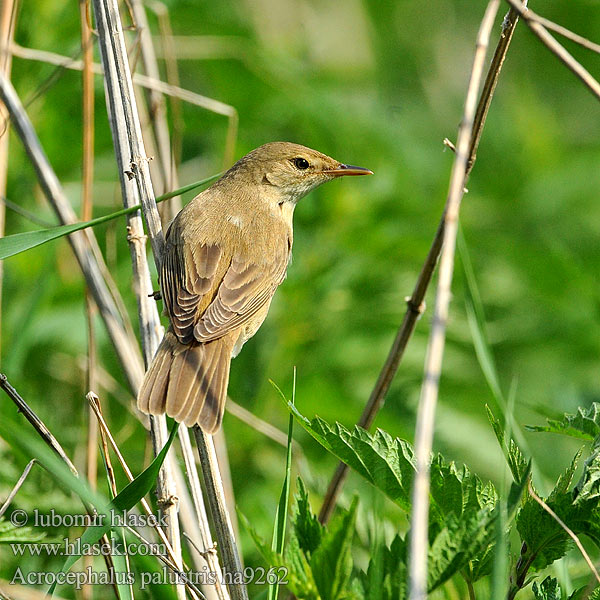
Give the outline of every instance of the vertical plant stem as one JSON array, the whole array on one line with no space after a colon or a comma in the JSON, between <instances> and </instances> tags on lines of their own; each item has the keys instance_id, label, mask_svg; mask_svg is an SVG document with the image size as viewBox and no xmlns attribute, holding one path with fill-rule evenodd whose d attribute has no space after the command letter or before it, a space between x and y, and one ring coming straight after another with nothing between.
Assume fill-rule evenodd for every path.
<instances>
[{"instance_id":1,"label":"vertical plant stem","mask_svg":"<svg viewBox=\"0 0 600 600\"><path fill-rule=\"evenodd\" d=\"M12 55L10 49L14 34L17 6L16 0L3 0L0 6L0 73L9 80L12 66ZM8 122L9 112L0 104L0 127L7 129L0 132L0 197L6 197L6 190L9 150ZM0 202L0 237L4 236L5 226L5 216L6 208L4 202ZM3 266L4 262L0 261L0 343L1 341Z\"/></svg>"},{"instance_id":2,"label":"vertical plant stem","mask_svg":"<svg viewBox=\"0 0 600 600\"><path fill-rule=\"evenodd\" d=\"M172 85L179 87L180 83L178 69L177 60L174 48L173 37L168 8L163 2L155 1L150 4L150 7L157 16L165 65L167 82ZM181 163L182 148L182 142L184 126L182 106L181 99L174 97L170 97L169 103L172 127L171 148L173 167L175 174L177 167ZM179 197L174 199L172 206L173 211L181 209L181 201Z\"/></svg>"},{"instance_id":3,"label":"vertical plant stem","mask_svg":"<svg viewBox=\"0 0 600 600\"><path fill-rule=\"evenodd\" d=\"M100 50L105 76L107 107L119 171L123 201L126 207L136 206L141 201L148 226L157 268L164 245L164 240L155 200L139 119L127 57L121 21L116 0L93 0ZM139 211L128 216L128 234L137 302L143 353L146 365L150 363L162 336L162 329L155 300L152 296L152 287L145 249L145 236ZM177 513L177 493L173 470L173 456L170 452L160 470L157 485L158 502L166 521L167 537L175 553L177 567L182 570L181 546ZM168 437L165 415L157 417L151 416L150 423L152 442L155 455L162 449ZM184 585L177 585L178 598L183 598L185 594Z\"/></svg>"},{"instance_id":4,"label":"vertical plant stem","mask_svg":"<svg viewBox=\"0 0 600 600\"><path fill-rule=\"evenodd\" d=\"M199 528L200 540L202 551L202 557L208 567L208 571L212 573L221 573L218 555L215 549L200 485L200 480L197 471L189 435L189 431L187 427L180 425L178 432L189 481L189 486L193 499L197 523ZM216 597L220 600L228 600L229 596L228 592L219 577L215 585Z\"/></svg>"},{"instance_id":5,"label":"vertical plant stem","mask_svg":"<svg viewBox=\"0 0 600 600\"><path fill-rule=\"evenodd\" d=\"M211 436L204 433L199 426L193 428L207 492L207 497L213 520L219 549L221 553L223 566L230 577L235 577L236 573L242 573L243 569L239 556L237 546L228 512L213 441ZM245 584L228 584L230 595L233 600L249 600Z\"/></svg>"},{"instance_id":6,"label":"vertical plant stem","mask_svg":"<svg viewBox=\"0 0 600 600\"><path fill-rule=\"evenodd\" d=\"M166 192L178 187L178 183L171 151L171 145L167 119L166 103L163 94L155 90L148 90L148 109L154 132L159 159L158 163L161 171L165 189L161 192ZM161 79L145 8L141 0L131 0L134 18L139 31L142 61L145 74L155 80ZM177 210L171 213L168 220L175 216ZM172 206L172 201L164 206Z\"/></svg>"},{"instance_id":7,"label":"vertical plant stem","mask_svg":"<svg viewBox=\"0 0 600 600\"><path fill-rule=\"evenodd\" d=\"M88 4L86 0L79 0L81 35L81 41L83 60L82 83L82 104L83 126L82 153L82 200L81 217L82 221L88 221L92 219L93 209L93 197L92 193L94 166L94 83L92 33L89 25L87 8ZM87 327L87 348L86 391L92 391L98 392L96 385L96 352L94 322L96 307L88 287L86 285L85 296L85 307ZM86 475L92 489L97 489L98 435L98 425L91 408L88 404L86 463ZM93 587L87 584L82 587L82 596L85 600L89 600L93 595ZM93 564L93 557L84 555L84 569L92 568Z\"/></svg>"},{"instance_id":8,"label":"vertical plant stem","mask_svg":"<svg viewBox=\"0 0 600 600\"><path fill-rule=\"evenodd\" d=\"M487 7L478 33L474 60L467 92L463 116L459 130L445 213L445 225L439 275L432 327L425 363L425 372L418 412L415 439L416 474L413 486L409 562L410 600L425 600L427 593L428 524L430 479L429 467L435 417L445 338L445 332L448 315L460 203L463 196L469 157L469 147L474 124L478 93L490 34L501 0L490 0Z\"/></svg>"}]
</instances>

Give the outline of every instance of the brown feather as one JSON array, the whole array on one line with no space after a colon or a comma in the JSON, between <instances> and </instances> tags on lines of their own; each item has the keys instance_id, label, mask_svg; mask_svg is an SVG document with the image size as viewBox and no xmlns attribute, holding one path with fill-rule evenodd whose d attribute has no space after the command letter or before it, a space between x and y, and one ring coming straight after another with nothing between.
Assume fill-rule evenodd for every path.
<instances>
[{"instance_id":1,"label":"brown feather","mask_svg":"<svg viewBox=\"0 0 600 600\"><path fill-rule=\"evenodd\" d=\"M173 332L169 329L160 345L148 371L138 397L138 407L144 412L151 414L166 414L189 426L198 424L208 433L214 433L221 424L225 404L231 356L234 340L229 336L204 344L195 343L188 345L181 344Z\"/></svg>"}]
</instances>

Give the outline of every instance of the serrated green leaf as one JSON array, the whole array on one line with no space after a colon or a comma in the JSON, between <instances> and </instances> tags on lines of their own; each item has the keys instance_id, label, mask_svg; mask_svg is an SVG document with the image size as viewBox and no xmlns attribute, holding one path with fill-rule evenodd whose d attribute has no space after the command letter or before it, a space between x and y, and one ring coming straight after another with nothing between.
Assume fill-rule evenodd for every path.
<instances>
[{"instance_id":1,"label":"serrated green leaf","mask_svg":"<svg viewBox=\"0 0 600 600\"><path fill-rule=\"evenodd\" d=\"M511 438L506 442L504 428L498 419L497 420L487 405L486 407L488 417L500 446L504 454L512 474L515 481L521 481L527 469L527 461L515 441Z\"/></svg>"},{"instance_id":2,"label":"serrated green leaf","mask_svg":"<svg viewBox=\"0 0 600 600\"><path fill-rule=\"evenodd\" d=\"M397 534L389 548L381 544L371 557L366 574L362 571L357 579L361 584L361 597L365 600L404 600L407 595L407 567L406 542Z\"/></svg>"},{"instance_id":3,"label":"serrated green leaf","mask_svg":"<svg viewBox=\"0 0 600 600\"><path fill-rule=\"evenodd\" d=\"M528 498L517 516L516 525L522 541L526 548L526 558L523 562L528 562L534 571L539 571L565 555L572 543L571 539L557 521L532 498ZM566 501L564 495L555 499L551 507L556 513L560 505Z\"/></svg>"},{"instance_id":4,"label":"serrated green leaf","mask_svg":"<svg viewBox=\"0 0 600 600\"><path fill-rule=\"evenodd\" d=\"M413 450L408 442L392 437L384 431L378 429L374 435L356 426L351 432L337 422L334 428L318 416L310 422L293 406L288 404L289 409L307 432L325 448L382 491L407 512L409 511L412 480L414 476L415 466Z\"/></svg>"},{"instance_id":5,"label":"serrated green leaf","mask_svg":"<svg viewBox=\"0 0 600 600\"><path fill-rule=\"evenodd\" d=\"M525 426L528 431L559 433L573 437L593 441L600 435L600 403L595 402L587 409L579 407L575 414L565 413L562 420L547 419L547 426Z\"/></svg>"},{"instance_id":6,"label":"serrated green leaf","mask_svg":"<svg viewBox=\"0 0 600 600\"><path fill-rule=\"evenodd\" d=\"M321 543L310 558L310 566L321 600L340 600L348 597L348 586L353 565L351 553L351 547L354 534L356 515L358 503L358 497L354 497L349 510L336 515L321 539Z\"/></svg>"},{"instance_id":7,"label":"serrated green leaf","mask_svg":"<svg viewBox=\"0 0 600 600\"><path fill-rule=\"evenodd\" d=\"M494 531L493 525L495 517L493 511L489 509L484 509L476 513L472 511L463 513L462 518L457 518L453 513L447 516L445 526L430 543L428 566L428 590L432 591L441 585L465 567L473 557L480 555L490 544L493 539Z\"/></svg>"},{"instance_id":8,"label":"serrated green leaf","mask_svg":"<svg viewBox=\"0 0 600 600\"><path fill-rule=\"evenodd\" d=\"M561 600L562 596L560 588L557 579L547 576L538 587L537 581L533 583L532 590L536 600Z\"/></svg>"},{"instance_id":9,"label":"serrated green leaf","mask_svg":"<svg viewBox=\"0 0 600 600\"><path fill-rule=\"evenodd\" d=\"M581 456L582 450L580 449L575 455L570 465L559 478L556 485L549 496L547 500L552 501L559 496L567 493L571 485L575 471L576 471L579 460Z\"/></svg>"},{"instance_id":10,"label":"serrated green leaf","mask_svg":"<svg viewBox=\"0 0 600 600\"><path fill-rule=\"evenodd\" d=\"M433 516L443 525L447 515L452 514L459 518L464 514L471 512L476 513L484 508L492 509L496 505L497 497L495 489L491 483L484 484L480 478L473 474L465 465L458 467L454 462L446 463L440 454L433 458L430 468L430 491L433 501L432 509L434 512Z\"/></svg>"},{"instance_id":11,"label":"serrated green leaf","mask_svg":"<svg viewBox=\"0 0 600 600\"><path fill-rule=\"evenodd\" d=\"M302 480L298 477L296 500L293 519L293 527L299 546L306 555L310 557L320 544L324 529L316 516L311 511L306 489Z\"/></svg>"},{"instance_id":12,"label":"serrated green leaf","mask_svg":"<svg viewBox=\"0 0 600 600\"><path fill-rule=\"evenodd\" d=\"M578 504L589 500L600 499L600 447L596 447L585 462L583 472L580 479L575 487L574 491L576 498L575 502Z\"/></svg>"},{"instance_id":13,"label":"serrated green leaf","mask_svg":"<svg viewBox=\"0 0 600 600\"><path fill-rule=\"evenodd\" d=\"M287 574L288 582L287 586L296 597L303 600L320 600L320 598L309 561L299 545L298 540L293 532L286 546L284 557L285 565L288 570Z\"/></svg>"}]
</instances>

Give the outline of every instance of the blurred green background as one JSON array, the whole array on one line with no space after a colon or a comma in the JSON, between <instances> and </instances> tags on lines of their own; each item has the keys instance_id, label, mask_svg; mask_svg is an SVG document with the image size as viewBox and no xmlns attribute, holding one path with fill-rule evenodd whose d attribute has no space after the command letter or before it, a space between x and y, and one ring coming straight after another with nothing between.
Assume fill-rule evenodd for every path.
<instances>
[{"instance_id":1,"label":"blurred green background","mask_svg":"<svg viewBox=\"0 0 600 600\"><path fill-rule=\"evenodd\" d=\"M441 143L445 137L455 140L473 55L475 38L486 1L438 0L434 3L345 0L262 0L214 3L171 0L165 3L170 15L181 86L234 106L240 116L235 158L268 141L289 140L313 147L342 161L371 168L376 176L330 183L304 198L296 210L294 260L264 325L232 365L230 396L249 410L283 430L289 414L269 380L291 395L293 367L297 367L296 403L302 413L353 426L358 418L387 354L438 223L445 200L453 156ZM519 23L508 54L461 211L461 222L487 318L487 330L505 394L512 386L517 424L542 424L545 419L600 400L599 350L600 125L598 101ZM63 239L5 261L3 289L1 369L82 467L84 461L87 414L83 367L86 348L84 285L68 244ZM456 267L434 447L498 485L506 478L503 461L485 415L484 404L495 402L476 358L465 308L465 283L460 260ZM74 208L79 211L81 171L81 73L15 57L12 78ZM284 471L284 448L227 414L224 421L237 504L261 533L269 537ZM427 307L375 425L412 442L434 295L428 293ZM107 374L99 391L108 422L133 470L139 472L148 456L147 434L127 409L134 403L101 324L98 320L99 362ZM15 40L21 45L80 58L78 6L62 0L20 6ZM209 176L222 168L227 119L183 103L181 185ZM120 207L118 177L106 115L102 79L96 77L95 216ZM8 198L51 223L55 221L18 140L11 133ZM137 329L137 321L124 219L95 230ZM579 444L558 436L524 433L528 453L534 458L541 490L565 468ZM533 9L593 40L600 39L597 1L557 2L532 4ZM295 469L307 480L316 510L336 462L303 433L296 431L305 459ZM17 499L24 508L66 506L64 496L40 470L31 475ZM351 475L342 502L359 489L365 507L384 511L392 530L404 517L378 498L360 478ZM5 497L27 462L0 443L0 499ZM7 235L35 228L22 217L7 211ZM598 74L598 56L566 43L576 57ZM243 537L244 553L249 564L259 561L251 541ZM2 395L0 412L15 410ZM158 33L157 18L149 10L150 26ZM501 21L499 16L491 41L495 46Z\"/></svg>"}]
</instances>

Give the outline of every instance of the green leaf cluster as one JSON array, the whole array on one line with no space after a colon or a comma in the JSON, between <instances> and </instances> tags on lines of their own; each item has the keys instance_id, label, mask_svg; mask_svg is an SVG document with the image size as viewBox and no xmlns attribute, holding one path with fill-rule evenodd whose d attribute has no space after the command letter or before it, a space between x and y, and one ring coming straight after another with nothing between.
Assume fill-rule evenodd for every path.
<instances>
[{"instance_id":1,"label":"green leaf cluster","mask_svg":"<svg viewBox=\"0 0 600 600\"><path fill-rule=\"evenodd\" d=\"M595 449L585 464L579 484L573 485L581 450L558 479L550 494L540 504L531 482L531 465L513 438L507 435L501 422L488 410L489 418L514 480L504 499L500 498L493 484L484 482L467 468L445 460L440 453L433 456L431 462L428 569L428 590L434 591L459 573L472 590L476 582L492 574L496 564L505 564L496 555L496 548L508 552L511 531L520 537L520 553L509 560L511 568L508 598L513 598L534 579L535 575L565 555L574 544L564 525L577 535L584 534L600 547L600 517L598 485L598 454ZM388 545L381 541L373 545L366 569L352 564L352 548L357 510L357 497L352 500L349 510L339 512L329 526L322 526L311 510L305 485L299 478L295 500L290 538L284 552L276 554L266 546L255 532L250 530L265 559L272 565L284 565L288 573L288 587L296 597L314 600L354 598L358 600L376 598L402 599L407 596L408 550L407 536L398 531ZM308 433L332 454L343 461L404 510L410 511L410 491L415 470L414 455L411 445L380 430L372 434L358 427L350 431L338 423L331 425L319 417L308 421L291 402L287 407ZM547 578L532 588L535 598L563 599L557 580ZM583 591L577 590L569 598L580 598Z\"/></svg>"}]
</instances>

